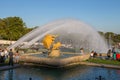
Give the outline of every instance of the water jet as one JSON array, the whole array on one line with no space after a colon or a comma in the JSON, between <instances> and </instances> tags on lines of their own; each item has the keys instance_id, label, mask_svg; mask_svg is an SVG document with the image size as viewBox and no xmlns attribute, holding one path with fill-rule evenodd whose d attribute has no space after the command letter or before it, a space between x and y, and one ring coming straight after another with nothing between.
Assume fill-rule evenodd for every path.
<instances>
[{"instance_id":1,"label":"water jet","mask_svg":"<svg viewBox=\"0 0 120 80\"><path fill-rule=\"evenodd\" d=\"M9 48L15 48L19 46L22 47L29 47L34 44L38 42L38 43L41 42L42 38L47 34L55 34L60 35L58 39L63 45L63 46L71 48L78 49L83 48L89 51L96 50L94 51L100 52L102 53L107 51L108 49L108 48L103 38L99 35L97 31L90 26L78 20L70 19L66 19L68 20L60 20L48 23L48 24L41 26L37 28L25 35L21 38L15 43L11 45L7 48L11 49ZM24 43L27 42L26 44Z\"/></svg>"},{"instance_id":2,"label":"water jet","mask_svg":"<svg viewBox=\"0 0 120 80\"><path fill-rule=\"evenodd\" d=\"M85 53L88 53L93 50L99 53L105 53L108 49L108 48L103 38L99 35L97 31L90 26L78 20L70 19L66 19L68 20L61 20L55 21L39 27L37 28L25 35L13 44L8 47L9 48L14 48L18 47L23 48L29 48L33 45L35 45L41 43L43 38L48 34L54 34L60 36L54 41L56 42L60 42L60 44L58 44L62 47L60 48L61 54L64 50L68 49L68 53L72 53L72 56L70 57L67 56L66 58L54 58L44 57L38 56L40 57L30 56L23 56L22 55L21 60L29 63L36 63L46 65L55 66L59 67L68 65L79 62L85 60L89 58L89 54L80 55L79 53L80 48L83 48L85 51ZM56 49L52 51L51 49L50 54L49 56L59 57L59 50L55 50L58 48L54 48ZM51 39L50 41L49 38L43 41L45 42L42 44L39 45L43 45L48 49L50 50L50 46L47 45L51 44L51 43ZM50 43L45 43L46 41L50 42ZM75 56L76 53L79 54L79 55ZM70 52L70 50L73 50L73 52ZM50 38L50 35L46 36L48 37L49 36ZM25 43L26 41L26 45Z\"/></svg>"}]
</instances>

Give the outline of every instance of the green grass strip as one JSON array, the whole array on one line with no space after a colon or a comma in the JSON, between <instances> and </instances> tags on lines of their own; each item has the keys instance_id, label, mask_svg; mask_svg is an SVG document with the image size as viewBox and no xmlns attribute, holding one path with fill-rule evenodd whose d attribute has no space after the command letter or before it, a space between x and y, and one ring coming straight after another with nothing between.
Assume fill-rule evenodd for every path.
<instances>
[{"instance_id":1,"label":"green grass strip","mask_svg":"<svg viewBox=\"0 0 120 80\"><path fill-rule=\"evenodd\" d=\"M115 65L119 65L120 67L120 61L114 60L106 60L96 58L90 59L89 59L85 61L90 62L101 64L106 64Z\"/></svg>"}]
</instances>

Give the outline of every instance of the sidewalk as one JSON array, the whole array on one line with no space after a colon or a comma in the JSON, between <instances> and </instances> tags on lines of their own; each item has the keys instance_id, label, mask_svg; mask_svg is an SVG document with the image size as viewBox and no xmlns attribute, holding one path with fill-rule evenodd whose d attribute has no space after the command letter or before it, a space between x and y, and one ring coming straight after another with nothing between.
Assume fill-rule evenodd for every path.
<instances>
[{"instance_id":1,"label":"sidewalk","mask_svg":"<svg viewBox=\"0 0 120 80\"><path fill-rule=\"evenodd\" d=\"M0 66L0 71L5 70L11 69L15 68L20 67L20 64L14 64L14 66L4 65L6 66Z\"/></svg>"}]
</instances>

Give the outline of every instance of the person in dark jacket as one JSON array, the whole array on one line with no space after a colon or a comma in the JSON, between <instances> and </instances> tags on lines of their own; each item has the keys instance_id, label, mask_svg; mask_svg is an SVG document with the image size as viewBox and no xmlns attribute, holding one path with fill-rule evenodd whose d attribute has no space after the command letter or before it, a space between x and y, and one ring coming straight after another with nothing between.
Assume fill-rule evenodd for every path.
<instances>
[{"instance_id":1,"label":"person in dark jacket","mask_svg":"<svg viewBox=\"0 0 120 80\"><path fill-rule=\"evenodd\" d=\"M13 66L13 54L12 49L10 49L9 56L9 65Z\"/></svg>"},{"instance_id":2,"label":"person in dark jacket","mask_svg":"<svg viewBox=\"0 0 120 80\"><path fill-rule=\"evenodd\" d=\"M107 53L107 57L110 58L112 53L111 49L109 49Z\"/></svg>"}]
</instances>

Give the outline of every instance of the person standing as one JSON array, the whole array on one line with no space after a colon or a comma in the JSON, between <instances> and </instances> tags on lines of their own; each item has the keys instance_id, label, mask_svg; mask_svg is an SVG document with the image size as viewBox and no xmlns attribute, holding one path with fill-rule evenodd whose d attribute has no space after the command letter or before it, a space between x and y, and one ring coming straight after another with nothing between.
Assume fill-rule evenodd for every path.
<instances>
[{"instance_id":1,"label":"person standing","mask_svg":"<svg viewBox=\"0 0 120 80\"><path fill-rule=\"evenodd\" d=\"M84 49L82 48L80 48L80 54L84 54Z\"/></svg>"},{"instance_id":2,"label":"person standing","mask_svg":"<svg viewBox=\"0 0 120 80\"><path fill-rule=\"evenodd\" d=\"M115 47L112 48L113 59L116 60L116 54Z\"/></svg>"},{"instance_id":3,"label":"person standing","mask_svg":"<svg viewBox=\"0 0 120 80\"><path fill-rule=\"evenodd\" d=\"M111 49L109 49L107 53L108 60L110 58L112 53Z\"/></svg>"},{"instance_id":4,"label":"person standing","mask_svg":"<svg viewBox=\"0 0 120 80\"><path fill-rule=\"evenodd\" d=\"M5 59L5 55L4 50L2 50L1 55L1 62L4 63Z\"/></svg>"},{"instance_id":5,"label":"person standing","mask_svg":"<svg viewBox=\"0 0 120 80\"><path fill-rule=\"evenodd\" d=\"M18 63L19 61L19 55L18 51L16 51L15 56L15 63Z\"/></svg>"},{"instance_id":6,"label":"person standing","mask_svg":"<svg viewBox=\"0 0 120 80\"><path fill-rule=\"evenodd\" d=\"M4 49L5 57L5 61L8 57L8 50L6 49Z\"/></svg>"},{"instance_id":7,"label":"person standing","mask_svg":"<svg viewBox=\"0 0 120 80\"><path fill-rule=\"evenodd\" d=\"M10 49L9 56L9 65L13 66L13 54L12 49Z\"/></svg>"},{"instance_id":8,"label":"person standing","mask_svg":"<svg viewBox=\"0 0 120 80\"><path fill-rule=\"evenodd\" d=\"M93 58L94 56L94 51L91 51L90 57Z\"/></svg>"},{"instance_id":9,"label":"person standing","mask_svg":"<svg viewBox=\"0 0 120 80\"><path fill-rule=\"evenodd\" d=\"M2 50L1 55L1 63L4 63L5 57L4 50Z\"/></svg>"},{"instance_id":10,"label":"person standing","mask_svg":"<svg viewBox=\"0 0 120 80\"><path fill-rule=\"evenodd\" d=\"M1 56L2 50L0 48L0 64L2 61Z\"/></svg>"}]
</instances>

